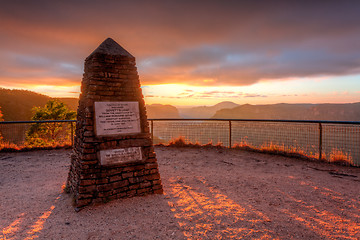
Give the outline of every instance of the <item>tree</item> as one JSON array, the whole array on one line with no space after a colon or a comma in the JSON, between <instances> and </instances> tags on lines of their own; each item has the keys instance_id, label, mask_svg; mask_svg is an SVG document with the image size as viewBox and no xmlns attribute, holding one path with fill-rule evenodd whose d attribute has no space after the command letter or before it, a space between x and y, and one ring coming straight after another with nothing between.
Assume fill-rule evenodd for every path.
<instances>
[{"instance_id":1,"label":"tree","mask_svg":"<svg viewBox=\"0 0 360 240\"><path fill-rule=\"evenodd\" d=\"M36 123L31 126L27 133L26 142L31 146L49 146L62 145L66 143L70 142L71 132L70 123L59 123L55 122L53 123ZM44 107L35 107L32 109L33 113L33 117L31 119L35 121L44 120L72 120L76 118L76 112L71 110L63 103L56 99L54 100L49 100Z\"/></svg>"}]
</instances>

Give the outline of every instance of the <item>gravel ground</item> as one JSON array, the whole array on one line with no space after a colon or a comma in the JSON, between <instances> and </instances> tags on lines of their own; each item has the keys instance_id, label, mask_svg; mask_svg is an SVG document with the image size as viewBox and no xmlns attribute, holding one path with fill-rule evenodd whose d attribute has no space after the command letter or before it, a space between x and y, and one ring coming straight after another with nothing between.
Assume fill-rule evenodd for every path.
<instances>
[{"instance_id":1,"label":"gravel ground","mask_svg":"<svg viewBox=\"0 0 360 240\"><path fill-rule=\"evenodd\" d=\"M66 181L70 159L70 150L54 150L12 153L0 153L0 230L0 240L13 239L206 239L360 239L360 168L354 168L306 161L278 156L227 149L197 149L156 147L156 151L165 194L116 200L105 204L90 206L76 213L71 205L71 196L62 192L62 186Z\"/></svg>"}]
</instances>

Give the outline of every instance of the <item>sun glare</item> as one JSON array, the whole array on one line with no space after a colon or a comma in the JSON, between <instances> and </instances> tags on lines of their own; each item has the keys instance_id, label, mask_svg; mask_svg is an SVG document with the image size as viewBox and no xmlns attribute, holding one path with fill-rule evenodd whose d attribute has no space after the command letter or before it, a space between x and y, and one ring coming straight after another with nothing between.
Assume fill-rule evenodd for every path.
<instances>
[{"instance_id":1,"label":"sun glare","mask_svg":"<svg viewBox=\"0 0 360 240\"><path fill-rule=\"evenodd\" d=\"M197 86L179 83L167 84L143 85L142 90L147 104L168 104L176 106L202 106L206 105L210 106L225 101L230 101L239 104L265 104L288 103L347 103L358 102L360 98L360 92L357 88L358 80L360 76L355 75L346 77L343 85L334 91L334 86L342 79L339 77L291 78L275 80L264 79L254 84L245 86L213 86L214 79L203 79L203 86ZM7 85L1 85L0 87L15 89L21 89L28 90L43 94L52 97L63 97L78 98L80 93L80 79L78 85L71 82L66 82L58 85L59 79L48 79L55 84L51 85L41 84L18 84L13 86ZM324 87L324 81L328 82Z\"/></svg>"},{"instance_id":2,"label":"sun glare","mask_svg":"<svg viewBox=\"0 0 360 240\"><path fill-rule=\"evenodd\" d=\"M360 92L357 87L359 76L349 76L341 87L334 91L334 86L342 79L338 77L291 78L276 80L262 80L254 84L246 86L209 86L205 84L214 80L210 79L204 79L204 86L196 86L181 84L170 84L148 85L143 85L143 93L148 104L160 103L161 104L169 104L177 106L208 105L213 105L223 101L231 101L240 104L265 104L288 103L350 103L359 101L360 97ZM328 82L324 87L324 81Z\"/></svg>"}]
</instances>

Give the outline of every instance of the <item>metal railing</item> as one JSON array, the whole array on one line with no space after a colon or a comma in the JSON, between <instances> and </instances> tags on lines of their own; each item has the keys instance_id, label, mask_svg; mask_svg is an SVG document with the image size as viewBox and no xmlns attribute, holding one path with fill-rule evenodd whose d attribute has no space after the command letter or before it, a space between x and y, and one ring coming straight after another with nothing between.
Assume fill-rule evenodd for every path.
<instances>
[{"instance_id":1,"label":"metal railing","mask_svg":"<svg viewBox=\"0 0 360 240\"><path fill-rule=\"evenodd\" d=\"M7 147L16 147L16 146L29 148L34 147L50 146L54 141L60 144L65 144L72 146L74 137L75 127L76 120L43 120L39 121L0 121L0 144ZM33 141L37 139L42 141ZM50 139L53 142L49 142Z\"/></svg>"},{"instance_id":2,"label":"metal railing","mask_svg":"<svg viewBox=\"0 0 360 240\"><path fill-rule=\"evenodd\" d=\"M278 153L290 153L290 155L299 155L310 158L324 160L331 162L343 162L360 167L360 122L350 121L323 121L301 120L279 120L257 119L149 119L150 123L150 131L155 144L166 143L174 139L182 137L185 142L200 145L208 144L210 142L231 148L238 148L258 150L260 151Z\"/></svg>"},{"instance_id":3,"label":"metal railing","mask_svg":"<svg viewBox=\"0 0 360 240\"><path fill-rule=\"evenodd\" d=\"M175 139L179 138L183 138L185 142L194 144L203 145L210 143L232 148L254 149L264 151L299 154L311 158L330 161L344 161L356 166L360 166L360 122L351 121L319 121L297 120L276 120L254 119L149 119L150 132L155 144L166 144ZM61 124L66 125L66 129L65 134L70 134L69 139L73 145L74 126L75 120L49 120L47 121L32 121L0 122L0 132L3 142L9 142L20 145L27 141L29 129L36 124Z\"/></svg>"}]
</instances>

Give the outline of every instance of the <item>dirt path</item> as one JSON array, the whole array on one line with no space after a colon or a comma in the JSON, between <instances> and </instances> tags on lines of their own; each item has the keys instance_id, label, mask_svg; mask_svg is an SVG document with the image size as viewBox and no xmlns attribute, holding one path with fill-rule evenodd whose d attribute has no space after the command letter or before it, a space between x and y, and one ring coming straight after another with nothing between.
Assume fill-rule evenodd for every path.
<instances>
[{"instance_id":1,"label":"dirt path","mask_svg":"<svg viewBox=\"0 0 360 240\"><path fill-rule=\"evenodd\" d=\"M157 147L156 151L165 194L116 200L102 205L88 207L77 213L72 209L70 196L60 192L67 177L70 150L41 151L18 153L0 153L0 231L0 240L11 239L191 239L275 239L360 239L360 168L351 168L269 155L232 150L172 148Z\"/></svg>"}]
</instances>

